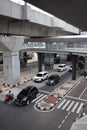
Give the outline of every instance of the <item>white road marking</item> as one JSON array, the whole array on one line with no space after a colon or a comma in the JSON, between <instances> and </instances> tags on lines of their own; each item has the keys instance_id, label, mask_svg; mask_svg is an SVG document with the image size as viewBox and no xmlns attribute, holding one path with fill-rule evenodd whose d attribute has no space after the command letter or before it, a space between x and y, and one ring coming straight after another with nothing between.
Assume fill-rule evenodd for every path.
<instances>
[{"instance_id":1,"label":"white road marking","mask_svg":"<svg viewBox=\"0 0 87 130\"><path fill-rule=\"evenodd\" d=\"M58 130L60 129L67 118L69 117L70 111L69 111L67 115L65 117L60 124L57 129Z\"/></svg>"},{"instance_id":2,"label":"white road marking","mask_svg":"<svg viewBox=\"0 0 87 130\"><path fill-rule=\"evenodd\" d=\"M39 93L35 96L37 97L42 94L40 93Z\"/></svg>"},{"instance_id":3,"label":"white road marking","mask_svg":"<svg viewBox=\"0 0 87 130\"><path fill-rule=\"evenodd\" d=\"M67 111L69 111L73 105L75 101L72 101L71 103L66 110Z\"/></svg>"},{"instance_id":4,"label":"white road marking","mask_svg":"<svg viewBox=\"0 0 87 130\"><path fill-rule=\"evenodd\" d=\"M61 123L63 124L65 122L65 118Z\"/></svg>"},{"instance_id":5,"label":"white road marking","mask_svg":"<svg viewBox=\"0 0 87 130\"><path fill-rule=\"evenodd\" d=\"M66 99L65 99L58 105L57 109L59 109L66 101Z\"/></svg>"},{"instance_id":6,"label":"white road marking","mask_svg":"<svg viewBox=\"0 0 87 130\"><path fill-rule=\"evenodd\" d=\"M68 114L67 116L66 114L65 119L68 118Z\"/></svg>"},{"instance_id":7,"label":"white road marking","mask_svg":"<svg viewBox=\"0 0 87 130\"><path fill-rule=\"evenodd\" d=\"M38 91L41 92L49 94L51 92L40 90Z\"/></svg>"},{"instance_id":8,"label":"white road marking","mask_svg":"<svg viewBox=\"0 0 87 130\"><path fill-rule=\"evenodd\" d=\"M78 114L80 111L84 103L81 103L79 107L76 112Z\"/></svg>"},{"instance_id":9,"label":"white road marking","mask_svg":"<svg viewBox=\"0 0 87 130\"><path fill-rule=\"evenodd\" d=\"M80 111L84 103L77 102L65 99L63 100L62 101L57 107L57 109L61 108L62 110L66 109L67 112L68 110L70 115L70 112L75 112L76 108L77 109L76 113L78 114ZM71 102L71 103L70 104L70 102Z\"/></svg>"},{"instance_id":10,"label":"white road marking","mask_svg":"<svg viewBox=\"0 0 87 130\"><path fill-rule=\"evenodd\" d=\"M86 91L87 87L83 90L83 91L79 97L80 99L81 97L84 93Z\"/></svg>"},{"instance_id":11,"label":"white road marking","mask_svg":"<svg viewBox=\"0 0 87 130\"><path fill-rule=\"evenodd\" d=\"M61 124L57 127L60 128L61 128L62 125Z\"/></svg>"},{"instance_id":12,"label":"white road marking","mask_svg":"<svg viewBox=\"0 0 87 130\"><path fill-rule=\"evenodd\" d=\"M76 102L76 103L71 112L74 112L79 104L79 102Z\"/></svg>"},{"instance_id":13,"label":"white road marking","mask_svg":"<svg viewBox=\"0 0 87 130\"><path fill-rule=\"evenodd\" d=\"M38 99L44 95L42 94L36 98L30 102L32 102L32 103L36 101Z\"/></svg>"},{"instance_id":14,"label":"white road marking","mask_svg":"<svg viewBox=\"0 0 87 130\"><path fill-rule=\"evenodd\" d=\"M39 102L47 96L48 95L45 95L37 101L35 102L38 103Z\"/></svg>"},{"instance_id":15,"label":"white road marking","mask_svg":"<svg viewBox=\"0 0 87 130\"><path fill-rule=\"evenodd\" d=\"M73 90L77 87L78 87L79 82L80 83L78 80L78 83L72 87L72 89L67 93L65 97L70 94L72 90Z\"/></svg>"},{"instance_id":16,"label":"white road marking","mask_svg":"<svg viewBox=\"0 0 87 130\"><path fill-rule=\"evenodd\" d=\"M68 100L64 106L63 105L62 110L64 110L70 102L70 100Z\"/></svg>"},{"instance_id":17,"label":"white road marking","mask_svg":"<svg viewBox=\"0 0 87 130\"><path fill-rule=\"evenodd\" d=\"M82 99L70 96L67 95L66 97L67 97L78 100L82 101L86 101L87 103L87 100L86 99Z\"/></svg>"}]
</instances>

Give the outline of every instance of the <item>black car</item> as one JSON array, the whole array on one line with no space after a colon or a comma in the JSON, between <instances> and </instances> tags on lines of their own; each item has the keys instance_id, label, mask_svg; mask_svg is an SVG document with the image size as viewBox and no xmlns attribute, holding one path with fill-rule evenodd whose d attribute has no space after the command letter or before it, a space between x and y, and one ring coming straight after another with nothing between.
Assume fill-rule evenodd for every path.
<instances>
[{"instance_id":1,"label":"black car","mask_svg":"<svg viewBox=\"0 0 87 130\"><path fill-rule=\"evenodd\" d=\"M49 76L46 82L47 85L54 85L58 83L59 83L60 79L59 75L55 74L54 74L50 76Z\"/></svg>"},{"instance_id":2,"label":"black car","mask_svg":"<svg viewBox=\"0 0 87 130\"><path fill-rule=\"evenodd\" d=\"M20 105L28 105L32 100L36 98L36 96L38 93L38 89L36 87L32 86L29 86L27 87L22 90L20 90L22 91L18 93L20 94L18 94L16 99L15 100L15 104Z\"/></svg>"},{"instance_id":3,"label":"black car","mask_svg":"<svg viewBox=\"0 0 87 130\"><path fill-rule=\"evenodd\" d=\"M81 72L80 71L80 75L86 77L87 75L87 71L85 70Z\"/></svg>"}]
</instances>

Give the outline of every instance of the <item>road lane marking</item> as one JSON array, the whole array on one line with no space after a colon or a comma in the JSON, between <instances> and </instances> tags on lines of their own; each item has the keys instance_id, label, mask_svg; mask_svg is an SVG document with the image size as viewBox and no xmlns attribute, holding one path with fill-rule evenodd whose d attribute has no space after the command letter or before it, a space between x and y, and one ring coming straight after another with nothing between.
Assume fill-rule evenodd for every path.
<instances>
[{"instance_id":1,"label":"road lane marking","mask_svg":"<svg viewBox=\"0 0 87 130\"><path fill-rule=\"evenodd\" d=\"M76 112L78 114L80 111L84 103L81 103L79 107Z\"/></svg>"},{"instance_id":2,"label":"road lane marking","mask_svg":"<svg viewBox=\"0 0 87 130\"><path fill-rule=\"evenodd\" d=\"M85 99L81 99L76 97L70 96L67 95L66 97L73 99L79 100L82 101L86 101L87 103L87 100Z\"/></svg>"},{"instance_id":3,"label":"road lane marking","mask_svg":"<svg viewBox=\"0 0 87 130\"><path fill-rule=\"evenodd\" d=\"M76 109L79 104L79 102L76 102L76 103L72 110L71 111L71 112L75 112Z\"/></svg>"},{"instance_id":4,"label":"road lane marking","mask_svg":"<svg viewBox=\"0 0 87 130\"><path fill-rule=\"evenodd\" d=\"M30 102L34 103L32 102L34 102L44 95L45 94L42 94L36 98Z\"/></svg>"},{"instance_id":5,"label":"road lane marking","mask_svg":"<svg viewBox=\"0 0 87 130\"><path fill-rule=\"evenodd\" d=\"M84 104L84 103L74 101L65 99L63 100L62 101L57 107L57 109L61 109L64 110L64 109L69 112L75 112L76 111L77 115L79 113L81 109ZM76 110L76 109L77 109L78 110Z\"/></svg>"},{"instance_id":6,"label":"road lane marking","mask_svg":"<svg viewBox=\"0 0 87 130\"><path fill-rule=\"evenodd\" d=\"M68 118L68 114L67 116L66 114L65 119Z\"/></svg>"},{"instance_id":7,"label":"road lane marking","mask_svg":"<svg viewBox=\"0 0 87 130\"><path fill-rule=\"evenodd\" d=\"M81 97L84 93L86 91L87 87L86 87L80 95L79 98L81 98Z\"/></svg>"},{"instance_id":8,"label":"road lane marking","mask_svg":"<svg viewBox=\"0 0 87 130\"><path fill-rule=\"evenodd\" d=\"M66 99L65 99L58 105L57 109L59 109L66 101Z\"/></svg>"},{"instance_id":9,"label":"road lane marking","mask_svg":"<svg viewBox=\"0 0 87 130\"><path fill-rule=\"evenodd\" d=\"M67 115L65 117L57 128L56 130L59 130L62 126L68 117L69 117L70 111L69 111Z\"/></svg>"},{"instance_id":10,"label":"road lane marking","mask_svg":"<svg viewBox=\"0 0 87 130\"><path fill-rule=\"evenodd\" d=\"M40 102L40 101L46 97L48 95L44 95L44 96L35 102L36 103Z\"/></svg>"},{"instance_id":11,"label":"road lane marking","mask_svg":"<svg viewBox=\"0 0 87 130\"><path fill-rule=\"evenodd\" d=\"M66 95L67 97L71 92L71 91L75 89L75 88L79 86L77 85L81 82L79 80L78 83L75 84L72 88Z\"/></svg>"},{"instance_id":12,"label":"road lane marking","mask_svg":"<svg viewBox=\"0 0 87 130\"><path fill-rule=\"evenodd\" d=\"M64 110L70 102L70 100L68 100L64 106L63 105L62 110Z\"/></svg>"},{"instance_id":13,"label":"road lane marking","mask_svg":"<svg viewBox=\"0 0 87 130\"><path fill-rule=\"evenodd\" d=\"M40 92L47 93L47 94L51 93L51 92L40 90L39 89Z\"/></svg>"},{"instance_id":14,"label":"road lane marking","mask_svg":"<svg viewBox=\"0 0 87 130\"><path fill-rule=\"evenodd\" d=\"M61 128L62 125L61 124L57 127L60 128Z\"/></svg>"},{"instance_id":15,"label":"road lane marking","mask_svg":"<svg viewBox=\"0 0 87 130\"><path fill-rule=\"evenodd\" d=\"M65 118L61 123L63 124L65 122Z\"/></svg>"},{"instance_id":16,"label":"road lane marking","mask_svg":"<svg viewBox=\"0 0 87 130\"><path fill-rule=\"evenodd\" d=\"M69 111L75 102L76 101L72 101L71 103L66 110L67 111Z\"/></svg>"}]
</instances>

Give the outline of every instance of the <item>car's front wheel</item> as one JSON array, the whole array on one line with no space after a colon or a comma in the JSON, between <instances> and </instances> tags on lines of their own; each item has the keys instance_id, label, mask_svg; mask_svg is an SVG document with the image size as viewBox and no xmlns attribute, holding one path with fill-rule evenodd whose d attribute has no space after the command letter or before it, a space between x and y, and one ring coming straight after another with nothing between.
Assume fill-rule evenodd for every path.
<instances>
[{"instance_id":1,"label":"car's front wheel","mask_svg":"<svg viewBox=\"0 0 87 130\"><path fill-rule=\"evenodd\" d=\"M26 105L30 105L28 104L30 103L28 99L26 102Z\"/></svg>"},{"instance_id":2,"label":"car's front wheel","mask_svg":"<svg viewBox=\"0 0 87 130\"><path fill-rule=\"evenodd\" d=\"M41 82L43 82L43 79L41 79Z\"/></svg>"},{"instance_id":3,"label":"car's front wheel","mask_svg":"<svg viewBox=\"0 0 87 130\"><path fill-rule=\"evenodd\" d=\"M55 86L55 82L53 82L53 86Z\"/></svg>"}]
</instances>

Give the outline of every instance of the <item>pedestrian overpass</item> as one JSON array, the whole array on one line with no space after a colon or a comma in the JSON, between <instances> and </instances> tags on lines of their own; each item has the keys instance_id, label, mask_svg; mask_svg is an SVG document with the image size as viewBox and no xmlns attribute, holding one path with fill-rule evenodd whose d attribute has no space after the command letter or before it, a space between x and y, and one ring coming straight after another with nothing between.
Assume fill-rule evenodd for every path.
<instances>
[{"instance_id":1,"label":"pedestrian overpass","mask_svg":"<svg viewBox=\"0 0 87 130\"><path fill-rule=\"evenodd\" d=\"M57 37L45 38L37 38L25 39L23 44L22 45L22 46L21 50L32 51L38 52L49 53L56 53L61 52L66 53L68 52L69 54L69 52L74 54L81 55L81 54L83 55L87 55L87 36L81 35L79 36L61 36Z\"/></svg>"}]
</instances>

